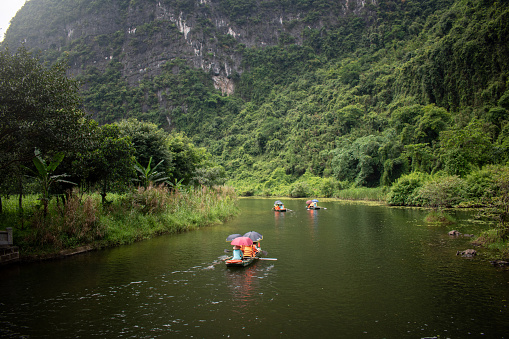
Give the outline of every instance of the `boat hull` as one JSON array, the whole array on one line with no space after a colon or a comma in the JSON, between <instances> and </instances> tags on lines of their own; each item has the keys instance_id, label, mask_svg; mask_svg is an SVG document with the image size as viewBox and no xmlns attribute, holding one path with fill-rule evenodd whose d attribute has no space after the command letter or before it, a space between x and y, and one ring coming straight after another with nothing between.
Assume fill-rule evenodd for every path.
<instances>
[{"instance_id":1,"label":"boat hull","mask_svg":"<svg viewBox=\"0 0 509 339\"><path fill-rule=\"evenodd\" d=\"M247 266L251 264L257 259L260 257L257 255L258 256L245 258L241 260L234 260L230 257L225 260L226 266L229 267L243 267Z\"/></svg>"}]
</instances>

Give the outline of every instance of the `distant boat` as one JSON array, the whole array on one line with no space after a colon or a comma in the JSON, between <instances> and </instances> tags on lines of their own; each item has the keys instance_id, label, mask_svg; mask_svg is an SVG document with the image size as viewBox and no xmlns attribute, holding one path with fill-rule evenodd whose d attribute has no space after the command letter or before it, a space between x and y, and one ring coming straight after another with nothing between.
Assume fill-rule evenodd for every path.
<instances>
[{"instance_id":1,"label":"distant boat","mask_svg":"<svg viewBox=\"0 0 509 339\"><path fill-rule=\"evenodd\" d=\"M276 200L274 204L273 210L277 212L286 212L287 210L284 206L284 205L280 200Z\"/></svg>"},{"instance_id":2,"label":"distant boat","mask_svg":"<svg viewBox=\"0 0 509 339\"><path fill-rule=\"evenodd\" d=\"M317 203L320 202L316 199L312 199L314 200L307 200L306 203L306 208L309 210L317 210L322 208L319 206L317 206Z\"/></svg>"}]
</instances>

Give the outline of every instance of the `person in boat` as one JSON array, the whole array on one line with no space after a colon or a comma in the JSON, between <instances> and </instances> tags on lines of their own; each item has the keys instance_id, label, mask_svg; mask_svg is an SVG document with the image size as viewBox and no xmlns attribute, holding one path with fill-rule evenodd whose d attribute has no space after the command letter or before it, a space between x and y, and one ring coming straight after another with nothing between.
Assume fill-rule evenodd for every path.
<instances>
[{"instance_id":1,"label":"person in boat","mask_svg":"<svg viewBox=\"0 0 509 339\"><path fill-rule=\"evenodd\" d=\"M243 252L241 250L240 246L234 246L233 251L233 255L232 260L241 260L243 257Z\"/></svg>"},{"instance_id":2,"label":"person in boat","mask_svg":"<svg viewBox=\"0 0 509 339\"><path fill-rule=\"evenodd\" d=\"M249 246L244 246L243 249L243 257L246 258L254 257L256 253L255 246L253 245Z\"/></svg>"},{"instance_id":3,"label":"person in boat","mask_svg":"<svg viewBox=\"0 0 509 339\"><path fill-rule=\"evenodd\" d=\"M253 245L254 254L255 253L257 253L261 251L260 246L259 248L259 244L258 242L254 242Z\"/></svg>"},{"instance_id":4,"label":"person in boat","mask_svg":"<svg viewBox=\"0 0 509 339\"><path fill-rule=\"evenodd\" d=\"M277 204L274 205L274 210L278 211L279 209L280 211L280 206Z\"/></svg>"}]
</instances>

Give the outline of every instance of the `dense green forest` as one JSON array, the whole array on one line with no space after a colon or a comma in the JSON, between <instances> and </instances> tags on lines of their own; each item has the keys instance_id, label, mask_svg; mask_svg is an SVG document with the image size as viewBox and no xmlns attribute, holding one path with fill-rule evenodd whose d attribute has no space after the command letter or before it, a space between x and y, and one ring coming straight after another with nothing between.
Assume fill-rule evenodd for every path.
<instances>
[{"instance_id":1,"label":"dense green forest","mask_svg":"<svg viewBox=\"0 0 509 339\"><path fill-rule=\"evenodd\" d=\"M60 24L77 19L76 13L95 15L105 8L115 8L124 15L116 20L123 20L143 2L126 0L78 1L73 8L70 1L32 0L24 8L25 19L14 20L2 46L14 48L23 36L36 38L39 43L54 41L39 54L50 64L61 62L80 70L75 78L80 84L84 110L102 126L114 124L121 134L123 121L147 123L178 136L201 152L193 167L176 171L168 159L166 172L173 182L215 183L224 180L243 195L314 196L336 197L347 188L386 187L388 203L399 205L450 206L466 200L472 205L493 203L493 196L504 197L507 169L509 158L509 2L457 0L349 2L349 7L342 2L322 0L255 1L221 0L206 2L182 1L161 1L183 14L197 18L194 27L184 34L176 24L151 13L147 22L137 23L136 38L116 30L68 40L53 40ZM158 68L133 82L126 73L130 57L148 51L157 54L161 46L176 45L187 34L199 37L200 43L213 45L201 60L219 63L241 62L227 77L234 85L234 91L227 95L214 87L214 70L194 67L189 55L176 53ZM275 43L245 44L236 35L220 33L211 13L218 8L235 28L249 30L261 29L272 12L286 14L294 19L282 22L282 28L266 39ZM457 201L444 198L439 202L433 201L431 193L446 187L458 188L451 194L462 197ZM155 163L165 159L164 155L139 152L135 157L144 166L152 156Z\"/></svg>"},{"instance_id":2,"label":"dense green forest","mask_svg":"<svg viewBox=\"0 0 509 339\"><path fill-rule=\"evenodd\" d=\"M300 32L302 43L297 43L293 33L280 32L277 44L262 48L245 46L233 37L215 34L213 26L203 17L198 28L218 40L221 45L241 56L243 72L234 72L235 92L227 97L215 89L210 74L192 67L184 58L177 57L162 66L158 75L146 77L136 85L130 84L124 74L120 48L124 39L120 34L96 35L93 39L98 46L110 51L114 57L102 69L86 62L96 51L81 38L56 50L51 48L41 53L42 58L49 61L81 62L85 69L75 78L81 83L84 107L100 124L111 123L130 118L151 122L162 128L184 133L196 145L205 147L226 172L226 178L244 194L290 195L293 185L307 176L330 179L323 184L335 188L309 193L331 195L340 188L389 186L401 176L416 171L464 176L489 164L505 165L509 159L509 113L508 62L509 4L498 1L382 1L357 15L353 12L340 16L340 4L329 1L221 1L216 2L231 21L241 26L257 25L267 11L281 8L306 15L286 24L287 29L308 23ZM59 4L46 0L28 4L27 12L44 9L52 20L36 23L41 27L53 27L57 21L72 19L75 12L94 13L104 6L114 4L124 9L134 5L132 1L112 1L81 2L77 9L71 10L65 0ZM162 29L162 22L155 20L140 26L145 41ZM208 12L191 1L176 2L165 2L185 12ZM22 22L14 22L6 41L23 31ZM320 29L310 27L321 18L326 22ZM173 28L165 26L170 35Z\"/></svg>"},{"instance_id":3,"label":"dense green forest","mask_svg":"<svg viewBox=\"0 0 509 339\"><path fill-rule=\"evenodd\" d=\"M289 36L281 35L279 44L262 48L248 48L227 38L223 43L241 53L245 72L233 74L237 89L233 95L224 96L214 88L210 75L177 59L165 64L159 75L144 80L137 86L131 86L121 74L122 64L114 58L103 71L90 65L78 78L85 86L84 106L102 124L132 117L183 132L197 145L205 147L226 170L230 182L237 186L241 183L246 194L290 194L290 186L305 174L334 179L340 187L389 185L402 175L415 170L431 173L442 171L450 175L463 176L488 164L504 164L508 161L509 95L507 90L509 10L507 3L495 1L413 1L395 2L383 1L372 12L373 18L363 19L354 15L342 18L335 24L320 30L306 29L302 31L304 44L294 44ZM254 3L221 2L235 10L225 12L234 20L242 20L247 25L261 9ZM310 12L304 21L320 16L322 8L334 8L334 3L325 2L300 4ZM173 109L161 106L160 95ZM172 122L170 128L166 122L168 114ZM71 53L79 53L79 48L72 48ZM264 7L277 4L263 2Z\"/></svg>"}]
</instances>

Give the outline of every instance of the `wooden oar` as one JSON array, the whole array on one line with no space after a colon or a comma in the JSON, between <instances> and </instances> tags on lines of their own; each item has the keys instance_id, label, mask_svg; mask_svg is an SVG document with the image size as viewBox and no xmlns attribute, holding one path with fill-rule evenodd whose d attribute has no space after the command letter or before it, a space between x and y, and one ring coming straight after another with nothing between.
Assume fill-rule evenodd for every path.
<instances>
[{"instance_id":1,"label":"wooden oar","mask_svg":"<svg viewBox=\"0 0 509 339\"><path fill-rule=\"evenodd\" d=\"M276 258L267 258L255 257L256 259L263 260L273 260L274 261L278 259Z\"/></svg>"}]
</instances>

